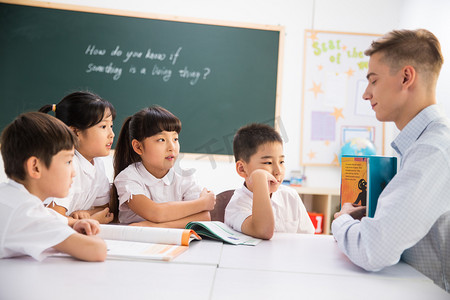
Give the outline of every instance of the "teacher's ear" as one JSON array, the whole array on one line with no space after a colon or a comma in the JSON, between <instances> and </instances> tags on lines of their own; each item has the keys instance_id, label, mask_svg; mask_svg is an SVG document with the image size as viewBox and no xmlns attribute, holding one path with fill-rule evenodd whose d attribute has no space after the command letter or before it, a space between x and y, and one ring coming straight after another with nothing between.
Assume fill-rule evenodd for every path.
<instances>
[{"instance_id":1,"label":"teacher's ear","mask_svg":"<svg viewBox=\"0 0 450 300\"><path fill-rule=\"evenodd\" d=\"M416 71L414 67L407 65L409 66L405 66L402 70L402 74L403 80L402 85L403 89L407 89L412 86L416 79Z\"/></svg>"}]
</instances>

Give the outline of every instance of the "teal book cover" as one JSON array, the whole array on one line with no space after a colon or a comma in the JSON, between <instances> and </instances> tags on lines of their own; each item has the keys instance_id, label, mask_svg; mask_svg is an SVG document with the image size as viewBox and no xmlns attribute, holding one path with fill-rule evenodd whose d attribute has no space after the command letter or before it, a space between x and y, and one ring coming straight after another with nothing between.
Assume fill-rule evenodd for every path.
<instances>
[{"instance_id":1,"label":"teal book cover","mask_svg":"<svg viewBox=\"0 0 450 300\"><path fill-rule=\"evenodd\" d=\"M341 177L341 204L348 202L359 205L367 206L366 216L370 217L374 217L378 201L380 194L397 172L397 157L375 156L357 156L343 155L341 161L341 166L342 170Z\"/></svg>"}]
</instances>

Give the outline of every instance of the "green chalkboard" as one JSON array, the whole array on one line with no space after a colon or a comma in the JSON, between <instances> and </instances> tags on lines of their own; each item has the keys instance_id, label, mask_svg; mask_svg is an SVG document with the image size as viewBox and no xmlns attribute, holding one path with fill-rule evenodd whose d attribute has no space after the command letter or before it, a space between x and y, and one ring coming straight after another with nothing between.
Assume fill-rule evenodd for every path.
<instances>
[{"instance_id":1,"label":"green chalkboard","mask_svg":"<svg viewBox=\"0 0 450 300\"><path fill-rule=\"evenodd\" d=\"M66 6L55 4L51 7L37 7L34 1L26 5L0 3L0 130L20 113L39 109L42 105L56 103L65 95L76 90L91 90L112 103L118 111L114 129L117 137L124 118L145 107L156 104L163 106L179 117L182 122L182 130L180 136L181 151L187 153L232 154L231 140L235 132L240 126L252 122L263 122L274 126L277 113L277 94L281 27L257 28L165 19L157 19L144 15L135 16L111 10L104 12L83 7Z\"/></svg>"}]
</instances>

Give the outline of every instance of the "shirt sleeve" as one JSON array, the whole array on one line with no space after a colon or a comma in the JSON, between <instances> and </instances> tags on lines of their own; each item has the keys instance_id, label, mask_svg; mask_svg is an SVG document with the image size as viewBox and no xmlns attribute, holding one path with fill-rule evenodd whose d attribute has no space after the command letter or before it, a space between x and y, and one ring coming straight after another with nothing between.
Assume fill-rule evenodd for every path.
<instances>
[{"instance_id":1,"label":"shirt sleeve","mask_svg":"<svg viewBox=\"0 0 450 300\"><path fill-rule=\"evenodd\" d=\"M67 224L67 219L54 211L44 207L39 204L31 207L26 207L23 205L17 208L11 217L11 221L7 229L5 239L5 243L8 249L11 253L20 253L32 256L35 260L43 260L47 255L44 251L60 243L76 232Z\"/></svg>"},{"instance_id":2,"label":"shirt sleeve","mask_svg":"<svg viewBox=\"0 0 450 300\"><path fill-rule=\"evenodd\" d=\"M114 181L114 184L117 190L118 197L119 201L119 206L131 199L133 195L146 195L145 185L137 180L132 178L127 174L125 172L121 172Z\"/></svg>"},{"instance_id":3,"label":"shirt sleeve","mask_svg":"<svg viewBox=\"0 0 450 300\"><path fill-rule=\"evenodd\" d=\"M425 236L436 221L449 208L448 199L448 184L450 180L449 170L450 166L449 161L444 152L430 145L420 144L403 157L402 168L383 191L379 198L374 218L363 218L359 221L355 220L348 215L342 215L332 223L332 231L340 249L347 255L352 262L369 271L376 271L388 266L396 264L400 259L403 251L413 246Z\"/></svg>"},{"instance_id":4,"label":"shirt sleeve","mask_svg":"<svg viewBox=\"0 0 450 300\"><path fill-rule=\"evenodd\" d=\"M225 214L224 219L225 223L233 229L242 232L241 227L243 223L248 217L252 215L252 199L243 194L236 190L229 202L225 210Z\"/></svg>"}]
</instances>

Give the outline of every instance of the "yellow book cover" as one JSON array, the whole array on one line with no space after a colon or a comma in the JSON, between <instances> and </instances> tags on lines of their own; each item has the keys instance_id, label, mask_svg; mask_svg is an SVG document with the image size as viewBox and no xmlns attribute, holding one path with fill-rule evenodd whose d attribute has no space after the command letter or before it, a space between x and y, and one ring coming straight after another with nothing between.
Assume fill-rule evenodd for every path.
<instances>
[{"instance_id":1,"label":"yellow book cover","mask_svg":"<svg viewBox=\"0 0 450 300\"><path fill-rule=\"evenodd\" d=\"M341 178L341 206L345 203L350 203L365 206L367 198L367 173L367 164L368 160L367 157L342 157L341 160L342 171Z\"/></svg>"}]
</instances>

